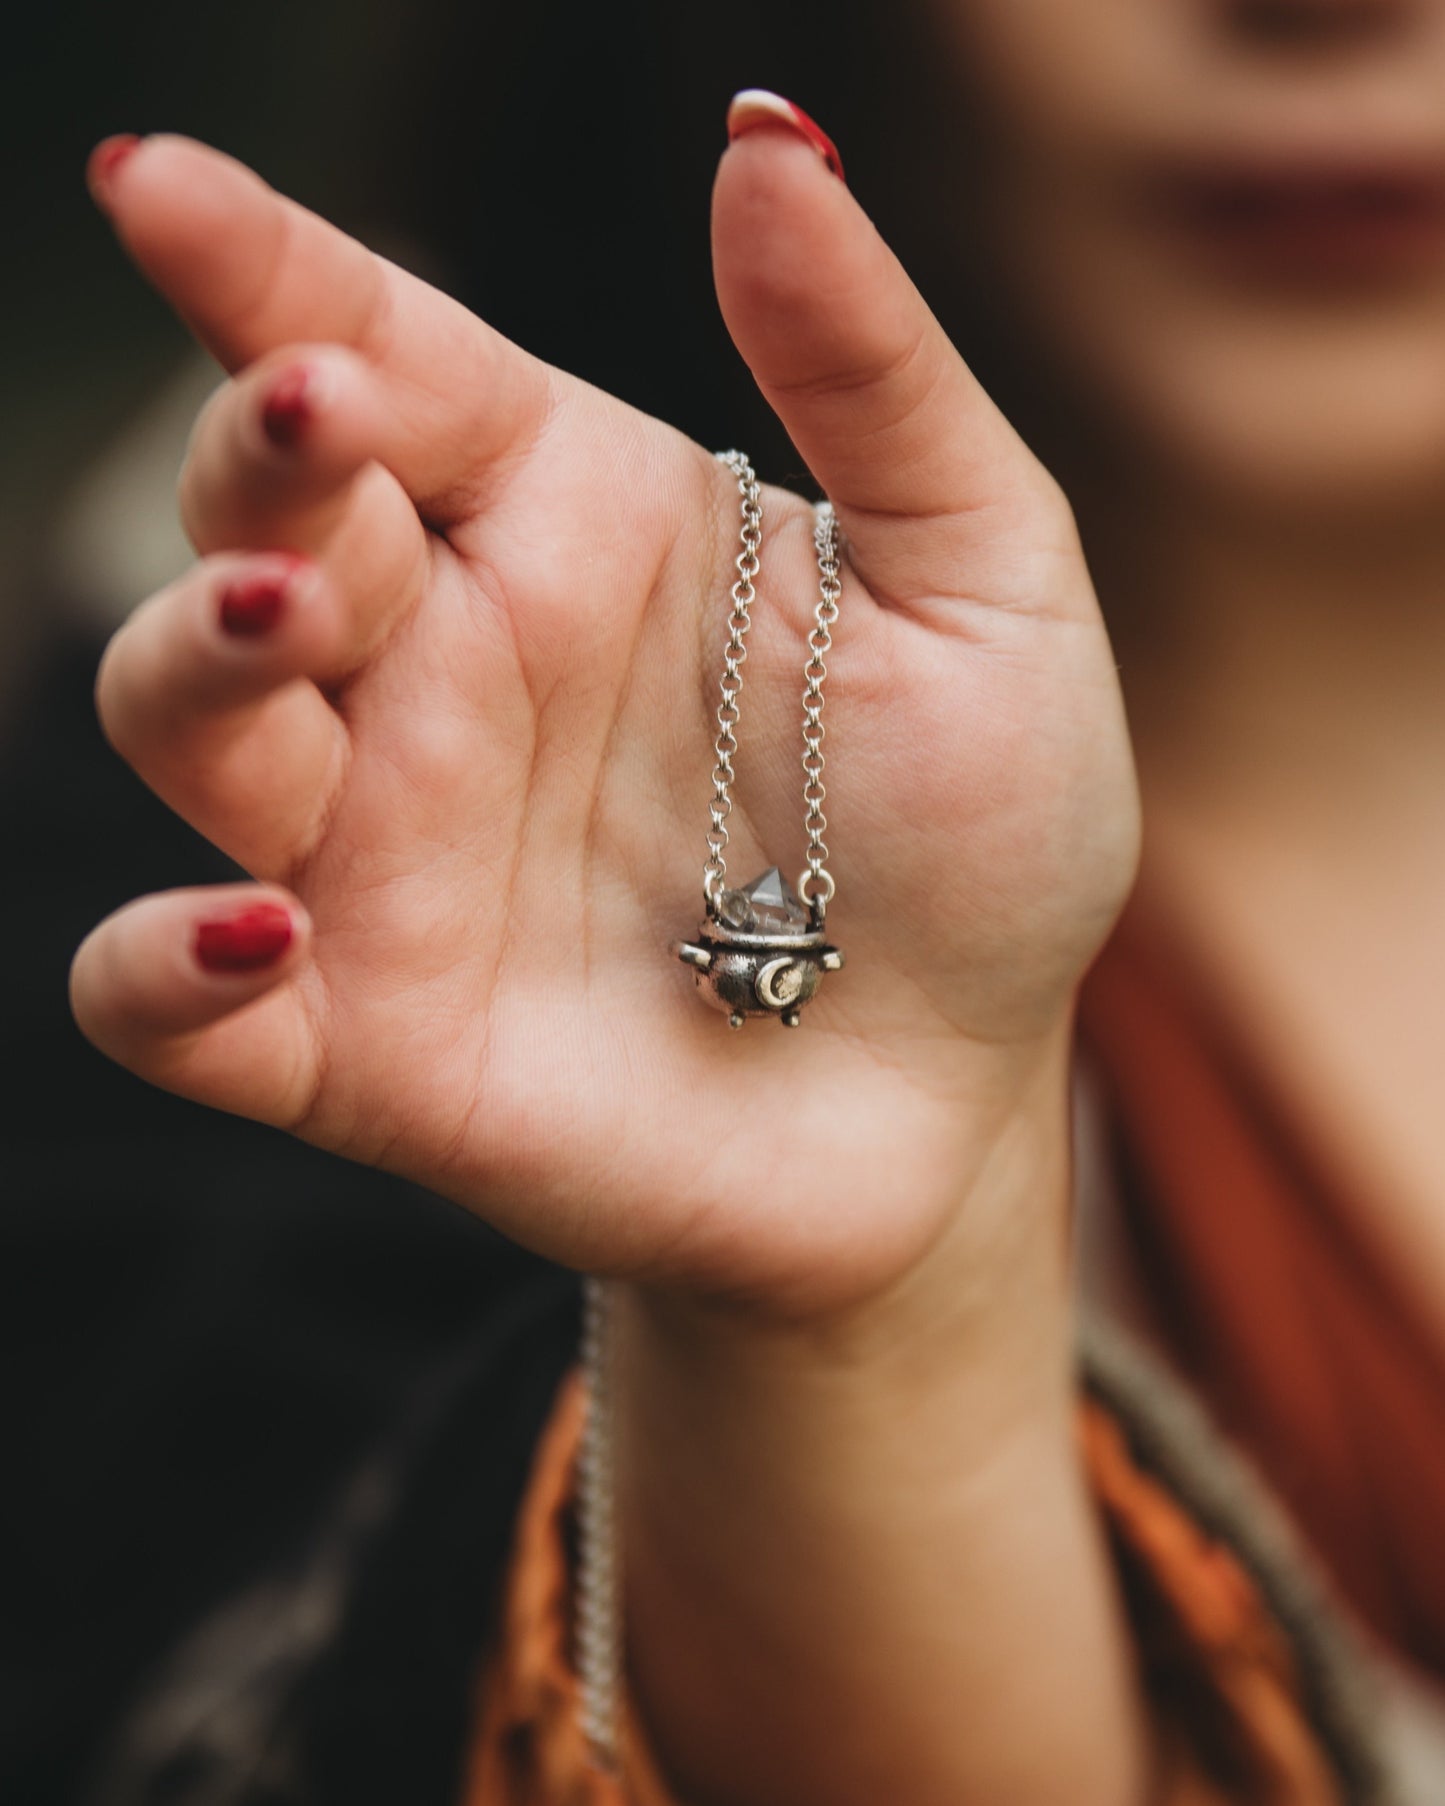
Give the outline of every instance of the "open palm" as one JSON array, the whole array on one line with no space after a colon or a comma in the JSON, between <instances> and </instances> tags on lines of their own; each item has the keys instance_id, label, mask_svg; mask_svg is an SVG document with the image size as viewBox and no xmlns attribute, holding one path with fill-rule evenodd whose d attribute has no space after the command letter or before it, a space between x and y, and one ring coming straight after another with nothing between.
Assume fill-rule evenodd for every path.
<instances>
[{"instance_id":1,"label":"open palm","mask_svg":"<svg viewBox=\"0 0 1445 1806\"><path fill-rule=\"evenodd\" d=\"M1066 507L972 378L843 186L800 139L772 129L742 136L723 159L714 205L716 275L729 329L840 517L849 565L828 676L829 838L839 891L827 926L849 957L792 1035L763 1022L731 1035L667 948L699 922L713 733L739 515L736 482L706 449L509 344L464 310L272 192L228 158L181 139L148 139L97 180L131 254L234 374L201 417L181 487L200 564L135 614L108 651L99 688L106 730L144 778L261 883L145 898L99 926L78 955L73 989L80 1022L103 1048L157 1083L421 1180L541 1251L580 1266L813 1306L887 1285L940 1234L1019 1090L1057 1057L1076 980L1110 923L1132 871L1137 824L1129 757L1109 651ZM728 879L802 867L801 687L817 590L809 504L769 489L742 708Z\"/></svg>"}]
</instances>

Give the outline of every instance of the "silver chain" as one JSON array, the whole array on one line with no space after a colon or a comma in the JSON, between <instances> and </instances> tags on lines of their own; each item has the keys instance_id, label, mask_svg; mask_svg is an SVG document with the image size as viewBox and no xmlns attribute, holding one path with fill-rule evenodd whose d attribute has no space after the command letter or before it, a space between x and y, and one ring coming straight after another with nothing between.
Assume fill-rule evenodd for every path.
<instances>
[{"instance_id":1,"label":"silver chain","mask_svg":"<svg viewBox=\"0 0 1445 1806\"><path fill-rule=\"evenodd\" d=\"M731 815L743 666L759 570L762 529L760 484L747 456L733 449L716 455L736 478L741 500L740 549L734 562L738 575L733 585L717 719L719 731L714 745L713 792L703 878L704 898L710 907L718 898L726 875L727 821ZM827 824L823 809L823 685L841 593L841 575L836 517L830 502L817 505L814 540L818 563L820 596L808 640L809 657L805 667L803 742L805 829L808 836L807 864L797 894L822 918L837 886L825 866L830 853L823 839Z\"/></svg>"},{"instance_id":2,"label":"silver chain","mask_svg":"<svg viewBox=\"0 0 1445 1806\"><path fill-rule=\"evenodd\" d=\"M616 1363L611 1284L593 1275L585 1279L582 1350L587 1406L579 1463L578 1508L578 1563L575 1660L579 1678L582 1727L594 1764L609 1775L619 1772L619 1728L623 1663L621 1552L615 1519Z\"/></svg>"},{"instance_id":3,"label":"silver chain","mask_svg":"<svg viewBox=\"0 0 1445 1806\"><path fill-rule=\"evenodd\" d=\"M622 1701L625 1669L621 1547L617 1521L615 1474L617 1427L617 1329L613 1283L591 1275L585 1280L582 1352L587 1408L579 1460L576 1652L582 1726L593 1762L605 1773L619 1774ZM703 892L711 905L724 880L742 675L760 560L762 530L760 487L750 461L738 451L717 454L736 477L741 501L740 551L737 556L720 703ZM807 863L798 891L820 919L836 890L827 862L822 709L826 662L842 590L837 522L827 501L817 507L814 535L820 590L804 673L803 763Z\"/></svg>"},{"instance_id":4,"label":"silver chain","mask_svg":"<svg viewBox=\"0 0 1445 1806\"><path fill-rule=\"evenodd\" d=\"M759 571L762 528L760 486L749 459L735 449L717 455L736 477L741 498L741 548L734 562L738 575L731 589L732 608L728 620L728 641L724 656L725 668L720 682L721 700L717 713L719 731L714 747L716 761L712 775L714 794L710 807L711 824L707 834L708 857L704 867L704 899L712 905L726 874L725 850L729 839L726 823L732 808L730 789L736 777L733 761L739 749L735 732L739 719L739 699L743 681L741 668L746 656L745 637L751 623L749 610L756 596L755 581Z\"/></svg>"},{"instance_id":5,"label":"silver chain","mask_svg":"<svg viewBox=\"0 0 1445 1806\"><path fill-rule=\"evenodd\" d=\"M820 597L815 612L815 624L809 636L810 657L803 672L807 682L804 694L803 751L805 826L809 841L806 869L801 878L798 893L804 902L813 904L820 919L835 892L835 881L824 865L829 855L823 836L828 823L821 807L827 794L821 778L824 768L823 683L827 673L825 660L832 647L830 627L837 620L841 586L837 523L832 505L825 500L816 507L814 538L819 574ZM810 884L818 886L816 897L810 895Z\"/></svg>"}]
</instances>

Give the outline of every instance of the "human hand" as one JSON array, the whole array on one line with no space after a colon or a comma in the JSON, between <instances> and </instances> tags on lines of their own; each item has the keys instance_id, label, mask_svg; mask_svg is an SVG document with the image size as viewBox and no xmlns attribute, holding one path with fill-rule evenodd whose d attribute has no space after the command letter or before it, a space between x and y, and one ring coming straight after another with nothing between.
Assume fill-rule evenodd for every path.
<instances>
[{"instance_id":1,"label":"human hand","mask_svg":"<svg viewBox=\"0 0 1445 1806\"><path fill-rule=\"evenodd\" d=\"M1022 1109L1058 1108L1072 990L1123 899L1136 858L1137 808L1114 667L1066 504L976 384L845 188L799 138L771 128L743 136L723 157L713 204L717 286L733 338L838 513L849 561L828 684L829 836L839 893L827 925L849 956L792 1035L758 1023L732 1036L666 949L697 923L717 691L738 516L733 477L683 436L514 348L478 320L197 144L160 137L93 165L98 196L137 263L233 374L197 426L181 499L200 564L136 612L106 653L98 689L106 732L147 783L260 883L142 898L96 928L76 957L77 1018L96 1044L150 1081L407 1175L471 1207L509 1235L563 1262L809 1316L866 1300L910 1272L946 1234ZM800 688L817 590L808 505L767 490L760 594L748 646L729 879L801 863Z\"/></svg>"}]
</instances>

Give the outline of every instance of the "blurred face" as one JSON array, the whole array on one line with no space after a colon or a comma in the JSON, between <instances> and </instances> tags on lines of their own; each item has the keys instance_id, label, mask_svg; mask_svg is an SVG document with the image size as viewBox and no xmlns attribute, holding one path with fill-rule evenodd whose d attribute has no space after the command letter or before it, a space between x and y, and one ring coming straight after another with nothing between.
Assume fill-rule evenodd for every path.
<instances>
[{"instance_id":1,"label":"blurred face","mask_svg":"<svg viewBox=\"0 0 1445 1806\"><path fill-rule=\"evenodd\" d=\"M1161 468L1267 507L1373 513L1445 498L1445 0L925 0L969 76L1004 280L1073 385Z\"/></svg>"}]
</instances>

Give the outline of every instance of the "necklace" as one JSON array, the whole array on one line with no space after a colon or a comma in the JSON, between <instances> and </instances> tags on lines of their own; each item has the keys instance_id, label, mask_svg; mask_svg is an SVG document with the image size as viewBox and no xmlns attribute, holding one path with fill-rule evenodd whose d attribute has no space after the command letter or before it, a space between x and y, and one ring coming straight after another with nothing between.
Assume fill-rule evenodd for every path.
<instances>
[{"instance_id":1,"label":"necklace","mask_svg":"<svg viewBox=\"0 0 1445 1806\"><path fill-rule=\"evenodd\" d=\"M673 952L692 969L704 998L740 1029L749 1015L775 1015L787 1027L799 1026L801 1008L816 992L823 974L843 968L844 954L824 939L824 919L837 886L827 867L823 737L823 684L841 590L837 524L830 503L818 504L814 535L820 590L804 671L802 753L806 865L795 891L775 865L741 889L724 882L743 665L760 561L762 530L760 487L748 458L732 450L718 455L737 480L741 505L740 541L722 676L703 890L706 917L695 941L674 943ZM599 1276L585 1280L582 1356L588 1404L578 1472L578 1554L576 1650L582 1730L595 1765L605 1773L620 1773L624 1667L622 1560L616 1510L615 1460L618 1420L615 1289Z\"/></svg>"},{"instance_id":2,"label":"necklace","mask_svg":"<svg viewBox=\"0 0 1445 1806\"><path fill-rule=\"evenodd\" d=\"M740 1029L749 1015L772 1015L788 1027L799 1027L801 1009L816 992L824 974L842 969L844 953L824 940L824 919L837 886L827 867L823 737L823 686L841 589L837 526L831 503L818 504L814 536L820 591L804 669L803 718L804 826L808 839L806 865L795 891L775 865L741 889L726 886L726 853L744 661L759 568L762 532L760 487L749 460L739 451L718 454L737 480L741 501L741 526L719 708L703 892L706 915L695 940L675 942L672 952L692 969L705 1002L727 1013L731 1028Z\"/></svg>"}]
</instances>

